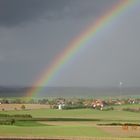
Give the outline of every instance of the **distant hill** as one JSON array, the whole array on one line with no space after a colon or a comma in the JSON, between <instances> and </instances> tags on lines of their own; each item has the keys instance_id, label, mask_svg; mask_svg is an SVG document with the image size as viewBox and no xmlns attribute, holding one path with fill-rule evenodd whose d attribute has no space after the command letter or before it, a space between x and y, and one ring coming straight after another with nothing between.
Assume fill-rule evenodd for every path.
<instances>
[{"instance_id":1,"label":"distant hill","mask_svg":"<svg viewBox=\"0 0 140 140\"><path fill-rule=\"evenodd\" d=\"M3 97L24 97L26 92L29 87L23 87L9 86L0 86L0 98Z\"/></svg>"},{"instance_id":2,"label":"distant hill","mask_svg":"<svg viewBox=\"0 0 140 140\"><path fill-rule=\"evenodd\" d=\"M38 94L37 92L36 97L66 97L64 98L71 97L97 97L114 96L128 96L128 95L132 96L136 95L140 96L140 87L123 87L120 91L120 88L116 87L104 87L99 88L83 87L42 87L42 89ZM0 98L5 97L24 97L29 89L30 87L18 87L14 86L10 87L4 86L0 86Z\"/></svg>"}]
</instances>

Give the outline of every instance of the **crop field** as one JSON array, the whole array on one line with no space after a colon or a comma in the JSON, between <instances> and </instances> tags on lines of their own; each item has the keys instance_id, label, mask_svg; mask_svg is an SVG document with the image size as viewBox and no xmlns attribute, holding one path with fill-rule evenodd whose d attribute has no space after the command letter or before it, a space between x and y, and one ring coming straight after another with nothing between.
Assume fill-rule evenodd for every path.
<instances>
[{"instance_id":1,"label":"crop field","mask_svg":"<svg viewBox=\"0 0 140 140\"><path fill-rule=\"evenodd\" d=\"M21 110L21 108L22 104L1 104L0 106L0 110L4 109L5 111L10 110ZM40 109L45 108L46 109L51 107L48 105L34 104L26 104L26 109Z\"/></svg>"},{"instance_id":2,"label":"crop field","mask_svg":"<svg viewBox=\"0 0 140 140\"><path fill-rule=\"evenodd\" d=\"M121 110L123 108L133 108L137 109L140 108L140 104L126 104L128 105L123 105L119 106L121 105L113 106L116 110L117 109Z\"/></svg>"},{"instance_id":3,"label":"crop field","mask_svg":"<svg viewBox=\"0 0 140 140\"><path fill-rule=\"evenodd\" d=\"M35 119L37 117L42 118L61 118L59 117L66 118L90 118L110 120L132 120L134 121L139 120L140 114L135 112L130 112L119 110L104 111L89 109L79 109L65 110L49 109L38 109L34 110L20 110L8 111L4 111L4 114L31 114Z\"/></svg>"},{"instance_id":4,"label":"crop field","mask_svg":"<svg viewBox=\"0 0 140 140\"><path fill-rule=\"evenodd\" d=\"M0 128L0 136L3 137L11 137L9 136L16 137L51 137L80 138L85 137L90 139L91 138L101 138L97 140L103 139L106 140L110 138L115 138L118 140L139 140L140 136L140 113L136 112L130 112L121 110L122 106L115 106L116 108L115 110L103 111L91 109L79 109L63 110L53 109L43 108L37 109L39 108L33 108L22 110L9 110L1 111L0 114L16 115L17 114L29 114L33 117L29 119L25 119L21 118L17 120L16 121L14 125L1 125ZM126 123L133 124L138 124L137 126L129 125L125 129L122 125ZM112 123L117 124L118 123L120 125L105 125L108 124L114 124ZM132 107L139 107L139 105L132 105ZM103 125L98 125L101 124Z\"/></svg>"}]
</instances>

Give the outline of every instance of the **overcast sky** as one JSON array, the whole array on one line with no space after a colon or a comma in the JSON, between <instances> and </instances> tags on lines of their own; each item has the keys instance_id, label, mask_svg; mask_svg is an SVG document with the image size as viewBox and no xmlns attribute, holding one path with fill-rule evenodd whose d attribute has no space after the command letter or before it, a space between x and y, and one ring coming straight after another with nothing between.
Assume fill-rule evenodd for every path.
<instances>
[{"instance_id":1,"label":"overcast sky","mask_svg":"<svg viewBox=\"0 0 140 140\"><path fill-rule=\"evenodd\" d=\"M90 25L90 23L96 20L113 6L119 2L119 0L0 0L0 85L13 85L28 86L33 84L35 80L39 77L44 69L48 67L56 56L64 50L72 39L76 37ZM140 7L140 1L137 4L133 5L107 25L96 37L96 39L87 44L86 48L82 50L62 68L55 78L51 80L47 86L83 86L87 87L106 86L118 86L121 80L124 86L140 86Z\"/></svg>"}]
</instances>

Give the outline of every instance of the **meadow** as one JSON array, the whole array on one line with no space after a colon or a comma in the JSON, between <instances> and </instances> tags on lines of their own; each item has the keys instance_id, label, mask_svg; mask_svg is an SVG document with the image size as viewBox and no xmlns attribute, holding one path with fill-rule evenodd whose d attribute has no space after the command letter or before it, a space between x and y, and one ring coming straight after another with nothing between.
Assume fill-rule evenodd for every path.
<instances>
[{"instance_id":1,"label":"meadow","mask_svg":"<svg viewBox=\"0 0 140 140\"><path fill-rule=\"evenodd\" d=\"M130 112L121 110L122 106L114 106L115 110L103 111L91 109L75 109L67 110L49 109L45 108L39 109L14 110L1 111L0 114L16 115L17 114L29 114L33 117L30 119L23 119L21 118L16 121L14 125L1 125L0 128L0 136L10 136L37 137L64 137L68 138L72 137L76 138L77 137L86 137L88 138L93 137L91 138L99 137L106 140L109 138L120 138L117 140L120 140L126 138L126 140L132 139L133 140L139 140L140 136L140 126L138 126L134 129L131 125L127 130L123 130L122 126L121 125L115 126L97 125L100 124L107 124L118 123L122 124L126 123L139 124L140 120L140 113L134 112ZM139 107L140 105L133 105L131 106L134 107ZM127 107L132 105L130 105L128 105L124 107Z\"/></svg>"},{"instance_id":2,"label":"meadow","mask_svg":"<svg viewBox=\"0 0 140 140\"><path fill-rule=\"evenodd\" d=\"M119 110L114 110L104 111L89 109L79 109L65 110L49 109L36 109L32 110L16 110L4 111L4 114L29 114L33 116L35 118L92 118L96 119L113 120L121 120L119 121L126 120L139 121L140 114L135 112L130 112ZM118 108L118 106L115 107Z\"/></svg>"}]
</instances>

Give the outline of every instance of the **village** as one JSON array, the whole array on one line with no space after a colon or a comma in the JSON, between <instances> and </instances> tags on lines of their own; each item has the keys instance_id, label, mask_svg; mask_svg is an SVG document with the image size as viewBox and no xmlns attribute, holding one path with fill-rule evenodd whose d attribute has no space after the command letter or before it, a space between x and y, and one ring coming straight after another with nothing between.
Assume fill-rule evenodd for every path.
<instances>
[{"instance_id":1,"label":"village","mask_svg":"<svg viewBox=\"0 0 140 140\"><path fill-rule=\"evenodd\" d=\"M60 110L65 109L75 109L90 108L100 110L111 110L115 109L112 107L117 106L135 104L140 104L140 98L125 98L121 99L117 98L101 99L94 99L74 98L67 99L63 98L59 98L49 99L44 98L42 99L34 99L26 100L21 98L17 98L15 99L0 99L0 109L1 111L10 110L18 110L35 109L45 108L52 109L56 109Z\"/></svg>"}]
</instances>

